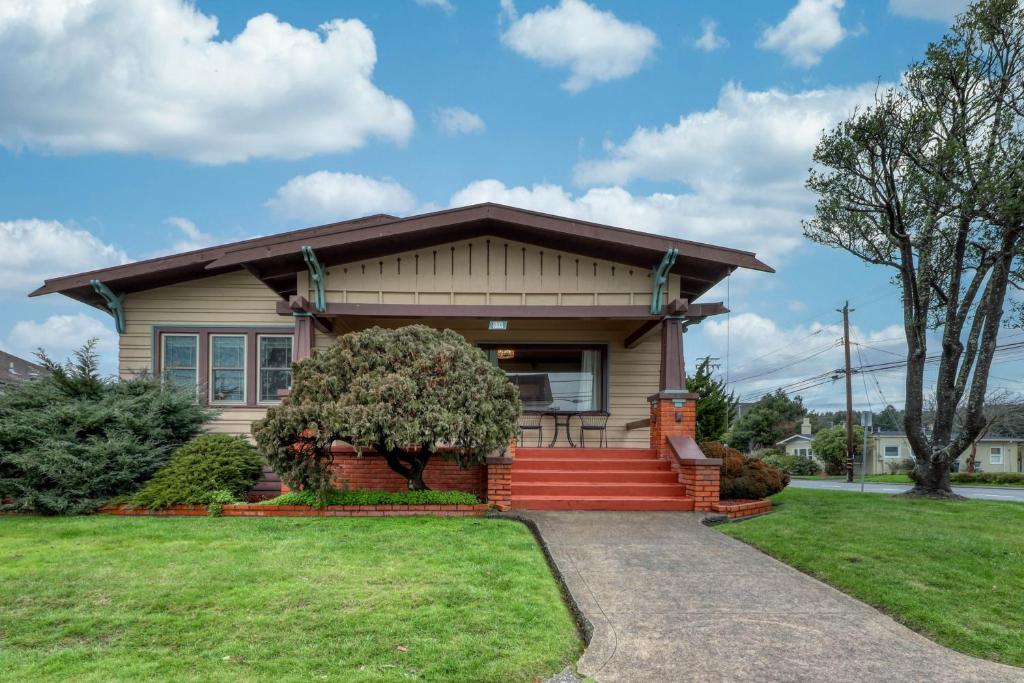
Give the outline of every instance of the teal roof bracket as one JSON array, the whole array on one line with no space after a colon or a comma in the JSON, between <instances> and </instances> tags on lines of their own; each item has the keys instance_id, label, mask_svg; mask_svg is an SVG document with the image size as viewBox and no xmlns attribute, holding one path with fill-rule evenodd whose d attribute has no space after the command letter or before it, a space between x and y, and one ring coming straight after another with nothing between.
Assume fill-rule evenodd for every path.
<instances>
[{"instance_id":1,"label":"teal roof bracket","mask_svg":"<svg viewBox=\"0 0 1024 683\"><path fill-rule=\"evenodd\" d=\"M115 295L109 288L109 287L97 279L92 279L90 284L96 293L103 298L106 307L114 319L116 329L119 334L124 334L125 330L126 320L123 305L123 295Z\"/></svg>"},{"instance_id":2,"label":"teal roof bracket","mask_svg":"<svg viewBox=\"0 0 1024 683\"><path fill-rule=\"evenodd\" d=\"M326 309L325 286L325 272L314 251L310 246L302 246L301 250L309 272L310 282L314 291L314 299L313 304L317 311L324 312Z\"/></svg>"},{"instance_id":3,"label":"teal roof bracket","mask_svg":"<svg viewBox=\"0 0 1024 683\"><path fill-rule=\"evenodd\" d=\"M668 281L669 272L676 260L679 252L677 248L670 248L664 255L659 265L653 269L652 276L652 298L650 311L652 315L656 315L660 313L662 308L662 300Z\"/></svg>"}]
</instances>

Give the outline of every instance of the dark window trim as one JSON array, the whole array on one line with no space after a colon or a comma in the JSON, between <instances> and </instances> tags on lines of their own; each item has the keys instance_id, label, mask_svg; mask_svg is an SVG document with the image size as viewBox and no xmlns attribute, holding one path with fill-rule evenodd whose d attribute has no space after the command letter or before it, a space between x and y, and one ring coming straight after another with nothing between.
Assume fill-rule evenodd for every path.
<instances>
[{"instance_id":1,"label":"dark window trim","mask_svg":"<svg viewBox=\"0 0 1024 683\"><path fill-rule=\"evenodd\" d=\"M159 376L162 372L162 355L163 349L162 338L164 334L193 334L199 337L198 359L199 377L198 398L201 404L228 410L234 408L258 408L274 405L279 402L258 402L258 387L257 383L258 365L257 336L266 334L292 336L294 353L294 335L292 327L261 326L257 327L241 326L191 326L159 325L153 327L154 342L153 373ZM246 336L246 399L244 403L211 403L209 383L210 373L210 335L242 335Z\"/></svg>"},{"instance_id":2,"label":"dark window trim","mask_svg":"<svg viewBox=\"0 0 1024 683\"><path fill-rule=\"evenodd\" d=\"M582 414L593 414L610 413L609 379L609 361L608 344L604 343L580 342L517 342L513 341L496 343L488 341L488 342L478 344L479 348L486 350L505 348L528 349L563 350L597 350L601 352L602 385L601 404L599 410L578 411Z\"/></svg>"}]
</instances>

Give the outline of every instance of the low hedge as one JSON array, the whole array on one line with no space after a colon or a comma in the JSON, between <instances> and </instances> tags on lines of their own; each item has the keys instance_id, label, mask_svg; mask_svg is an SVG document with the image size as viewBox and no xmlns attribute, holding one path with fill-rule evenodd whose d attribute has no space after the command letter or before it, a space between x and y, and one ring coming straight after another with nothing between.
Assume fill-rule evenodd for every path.
<instances>
[{"instance_id":1,"label":"low hedge","mask_svg":"<svg viewBox=\"0 0 1024 683\"><path fill-rule=\"evenodd\" d=\"M761 460L769 466L791 475L802 476L812 476L817 475L821 472L821 467L812 457L800 455L790 454L773 451L762 455Z\"/></svg>"},{"instance_id":2,"label":"low hedge","mask_svg":"<svg viewBox=\"0 0 1024 683\"><path fill-rule=\"evenodd\" d=\"M251 444L243 437L223 434L205 434L196 438L174 451L167 466L157 472L145 487L132 497L132 504L153 509L162 509L174 504L221 504L242 498L262 474L262 459Z\"/></svg>"},{"instance_id":3,"label":"low hedge","mask_svg":"<svg viewBox=\"0 0 1024 683\"><path fill-rule=\"evenodd\" d=\"M261 501L266 505L303 505L317 507L351 505L419 505L423 504L448 505L474 505L480 502L473 494L460 491L437 491L433 490L417 491L393 492L370 490L350 490L348 491L330 491L323 501L310 491L294 491L269 500Z\"/></svg>"},{"instance_id":4,"label":"low hedge","mask_svg":"<svg viewBox=\"0 0 1024 683\"><path fill-rule=\"evenodd\" d=\"M1009 484L1020 484L1024 485L1024 473L1018 472L976 472L972 473L964 472L950 473L950 479L952 483L986 483Z\"/></svg>"}]
</instances>

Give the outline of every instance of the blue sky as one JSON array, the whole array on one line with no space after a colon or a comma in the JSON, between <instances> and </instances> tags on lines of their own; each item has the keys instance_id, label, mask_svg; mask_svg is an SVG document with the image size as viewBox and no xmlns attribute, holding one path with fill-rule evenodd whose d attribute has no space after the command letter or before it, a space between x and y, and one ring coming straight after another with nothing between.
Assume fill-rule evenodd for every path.
<instances>
[{"instance_id":1,"label":"blue sky","mask_svg":"<svg viewBox=\"0 0 1024 683\"><path fill-rule=\"evenodd\" d=\"M711 353L746 397L839 366L837 307L849 298L863 362L881 362L902 351L898 299L886 272L803 240L799 221L813 209L813 199L801 188L818 133L870 98L877 84L890 83L943 32L962 0L756 0L678 2L427 0L275 2L96 0L70 12L64 0L40 0L23 6L0 1L0 264L5 271L0 346L26 356L39 344L61 357L87 336L99 335L110 368L116 343L109 317L59 296L25 298L43 278L189 248L382 211L401 214L490 200L756 251L779 271L774 275L739 274L713 294L730 299L731 317L703 324L687 334L687 360ZM901 401L900 375L881 372L859 389L858 404ZM802 393L813 407L839 405L842 386L828 383ZM994 372L1015 377L1015 363Z\"/></svg>"}]
</instances>

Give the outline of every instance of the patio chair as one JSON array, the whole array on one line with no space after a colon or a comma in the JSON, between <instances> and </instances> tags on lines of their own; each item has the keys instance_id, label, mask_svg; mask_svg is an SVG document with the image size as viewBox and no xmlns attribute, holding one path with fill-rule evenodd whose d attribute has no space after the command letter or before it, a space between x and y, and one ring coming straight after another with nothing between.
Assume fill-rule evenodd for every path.
<instances>
[{"instance_id":1,"label":"patio chair","mask_svg":"<svg viewBox=\"0 0 1024 683\"><path fill-rule=\"evenodd\" d=\"M537 447L541 447L543 440L543 429L542 422L544 413L531 411L524 411L520 417L519 424L520 442L521 444L525 436L525 432L529 430L535 430L537 433Z\"/></svg>"},{"instance_id":2,"label":"patio chair","mask_svg":"<svg viewBox=\"0 0 1024 683\"><path fill-rule=\"evenodd\" d=\"M578 416L580 423L580 437L581 447L585 447L585 437L587 432L598 432L599 442L599 447L607 447L607 441L606 430L610 414L607 412L597 412L595 413L583 413Z\"/></svg>"}]
</instances>

